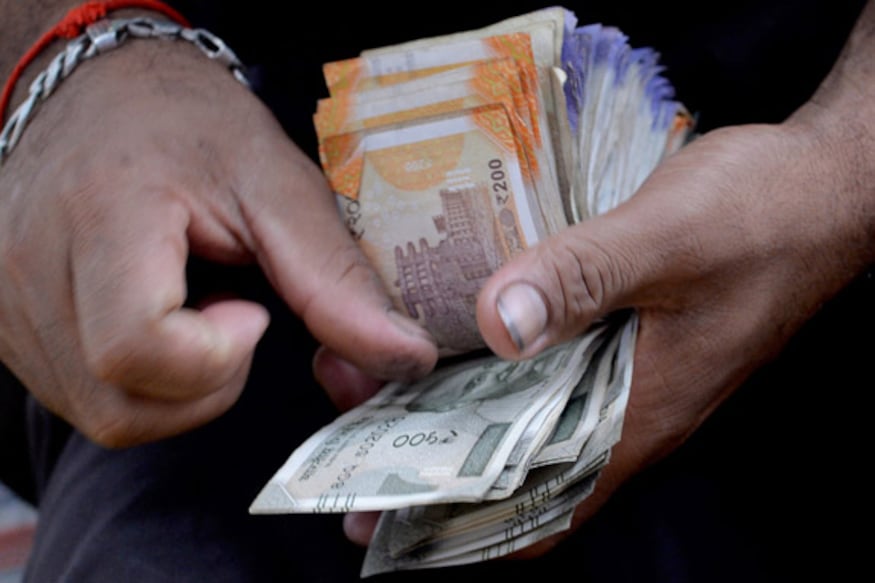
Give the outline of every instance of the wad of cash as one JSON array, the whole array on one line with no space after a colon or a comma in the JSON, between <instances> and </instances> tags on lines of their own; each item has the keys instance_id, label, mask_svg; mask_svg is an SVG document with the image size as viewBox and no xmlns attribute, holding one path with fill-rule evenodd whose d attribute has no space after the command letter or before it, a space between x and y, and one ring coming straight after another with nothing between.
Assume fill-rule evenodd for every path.
<instances>
[{"instance_id":1,"label":"wad of cash","mask_svg":"<svg viewBox=\"0 0 875 583\"><path fill-rule=\"evenodd\" d=\"M618 313L598 322L580 337L523 362L508 362L486 352L475 323L476 296L484 281L507 261L550 235L613 208L630 197L659 162L686 142L693 122L664 76L655 50L631 47L621 30L599 24L579 26L574 13L557 6L505 20L485 28L365 51L358 57L323 65L330 97L320 100L314 117L322 166L336 195L342 219L382 278L397 308L420 322L434 336L445 359L430 376L413 383L388 383L377 395L320 430L293 452L250 505L251 514L383 511L365 559L362 577L392 571L464 564L503 556L570 527L573 509L589 495L620 434L631 381L637 323L635 312Z\"/></svg>"}]
</instances>

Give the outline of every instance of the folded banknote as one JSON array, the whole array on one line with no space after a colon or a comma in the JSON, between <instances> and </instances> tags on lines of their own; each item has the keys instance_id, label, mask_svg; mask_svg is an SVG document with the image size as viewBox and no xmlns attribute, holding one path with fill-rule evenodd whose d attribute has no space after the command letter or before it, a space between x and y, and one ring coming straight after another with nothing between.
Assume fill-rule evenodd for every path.
<instances>
[{"instance_id":1,"label":"folded banknote","mask_svg":"<svg viewBox=\"0 0 875 583\"><path fill-rule=\"evenodd\" d=\"M323 66L329 96L317 103L314 119L322 167L336 195L342 220L382 278L396 308L421 323L434 337L444 358L432 374L414 383L388 383L378 394L317 432L291 454L249 507L252 513L383 511L361 574L463 564L505 555L568 528L574 507L588 496L620 435L631 382L638 318L631 310L601 319L579 337L522 362L508 362L486 352L474 318L477 295L484 282L505 263L547 237L627 201L659 162L685 144L693 127L691 116L676 99L653 48L632 48L622 31L602 24L579 25L573 12L556 6L505 20L488 27L364 51L356 57Z\"/></svg>"}]
</instances>

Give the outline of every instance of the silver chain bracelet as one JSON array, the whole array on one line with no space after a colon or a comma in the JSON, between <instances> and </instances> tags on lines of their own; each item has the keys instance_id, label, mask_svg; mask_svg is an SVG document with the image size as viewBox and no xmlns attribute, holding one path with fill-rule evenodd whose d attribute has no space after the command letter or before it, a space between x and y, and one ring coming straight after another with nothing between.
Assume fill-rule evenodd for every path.
<instances>
[{"instance_id":1,"label":"silver chain bracelet","mask_svg":"<svg viewBox=\"0 0 875 583\"><path fill-rule=\"evenodd\" d=\"M55 89L81 62L116 48L130 37L139 38L180 39L190 42L196 46L208 57L228 67L236 79L249 88L249 83L244 74L242 64L233 51L219 38L206 30L187 28L173 22L145 17L122 19L106 19L95 22L87 27L85 33L72 40L31 83L27 99L12 114L0 134L0 164L1 166L19 140L24 129L38 104L48 98Z\"/></svg>"}]
</instances>

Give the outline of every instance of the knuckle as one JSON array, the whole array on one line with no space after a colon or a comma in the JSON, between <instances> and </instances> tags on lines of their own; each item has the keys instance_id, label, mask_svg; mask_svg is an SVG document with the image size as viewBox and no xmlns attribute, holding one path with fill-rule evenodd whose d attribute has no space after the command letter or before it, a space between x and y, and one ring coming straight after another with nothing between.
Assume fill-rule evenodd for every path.
<instances>
[{"instance_id":1,"label":"knuckle","mask_svg":"<svg viewBox=\"0 0 875 583\"><path fill-rule=\"evenodd\" d=\"M324 293L326 289L358 289L365 290L376 287L382 288L383 284L374 270L357 245L351 242L344 242L338 244L333 250L329 252L321 263L315 285L304 300L301 313L306 320L308 312L314 308L318 310L321 302L334 300L331 296Z\"/></svg>"},{"instance_id":2,"label":"knuckle","mask_svg":"<svg viewBox=\"0 0 875 583\"><path fill-rule=\"evenodd\" d=\"M376 279L376 274L357 245L345 242L339 245L325 264L326 268L332 270L329 276L338 283L348 281L355 283L363 282Z\"/></svg>"},{"instance_id":3,"label":"knuckle","mask_svg":"<svg viewBox=\"0 0 875 583\"><path fill-rule=\"evenodd\" d=\"M102 447L110 449L118 449L132 446L142 441L141 437L135 433L134 429L137 425L133 416L137 416L136 409L114 400L105 398L98 401L88 400L87 410L80 410L73 423L89 440Z\"/></svg>"},{"instance_id":4,"label":"knuckle","mask_svg":"<svg viewBox=\"0 0 875 583\"><path fill-rule=\"evenodd\" d=\"M84 343L85 358L89 370L98 381L115 385L123 385L127 383L135 370L135 351L132 340L125 336L116 334L108 337L99 339Z\"/></svg>"},{"instance_id":5,"label":"knuckle","mask_svg":"<svg viewBox=\"0 0 875 583\"><path fill-rule=\"evenodd\" d=\"M617 256L613 254L594 241L557 237L545 251L544 263L548 270L548 279L553 287L550 293L557 303L552 308L567 322L588 321L609 308L613 297L620 288L623 277L622 272L618 267Z\"/></svg>"},{"instance_id":6,"label":"knuckle","mask_svg":"<svg viewBox=\"0 0 875 583\"><path fill-rule=\"evenodd\" d=\"M89 440L102 447L109 449L119 449L132 446L138 442L130 435L124 423L120 420L107 420L102 422L90 422L83 432Z\"/></svg>"}]
</instances>

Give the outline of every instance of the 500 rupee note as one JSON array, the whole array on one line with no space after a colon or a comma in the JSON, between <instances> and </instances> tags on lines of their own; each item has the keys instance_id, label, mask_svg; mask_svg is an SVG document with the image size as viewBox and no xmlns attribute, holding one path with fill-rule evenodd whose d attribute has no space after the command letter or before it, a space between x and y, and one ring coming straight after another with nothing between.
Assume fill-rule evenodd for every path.
<instances>
[{"instance_id":1,"label":"500 rupee note","mask_svg":"<svg viewBox=\"0 0 875 583\"><path fill-rule=\"evenodd\" d=\"M251 513L306 512L340 512L378 510L437 503L481 500L499 475L520 436L534 416L559 393L569 396L576 378L582 374L584 353L591 338L559 345L525 362L511 362L489 357L442 368L423 380L409 384L391 383L370 400L341 416L309 438L279 469L252 504Z\"/></svg>"}]
</instances>

